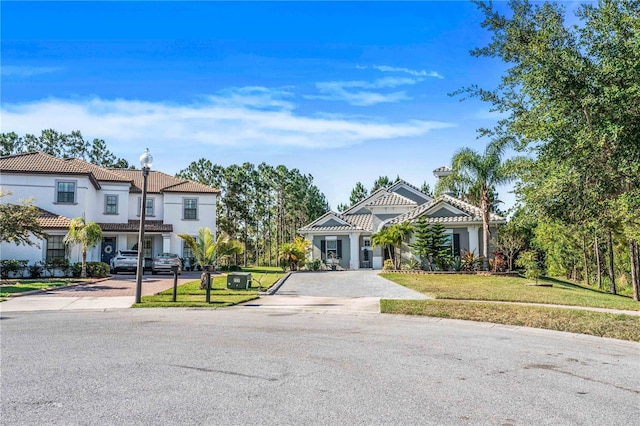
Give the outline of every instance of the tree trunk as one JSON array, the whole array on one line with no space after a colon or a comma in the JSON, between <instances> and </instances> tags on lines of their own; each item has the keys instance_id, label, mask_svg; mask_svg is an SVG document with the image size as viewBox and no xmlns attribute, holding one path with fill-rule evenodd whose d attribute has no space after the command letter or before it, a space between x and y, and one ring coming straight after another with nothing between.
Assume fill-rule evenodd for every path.
<instances>
[{"instance_id":1,"label":"tree trunk","mask_svg":"<svg viewBox=\"0 0 640 426\"><path fill-rule=\"evenodd\" d=\"M488 258L488 245L490 236L489 219L489 214L488 193L488 189L483 188L482 201L481 201L483 228L483 271L489 271Z\"/></svg>"},{"instance_id":2,"label":"tree trunk","mask_svg":"<svg viewBox=\"0 0 640 426\"><path fill-rule=\"evenodd\" d=\"M86 250L83 246L82 251L82 261L81 274L81 278L87 278L87 274L86 255Z\"/></svg>"},{"instance_id":3,"label":"tree trunk","mask_svg":"<svg viewBox=\"0 0 640 426\"><path fill-rule=\"evenodd\" d=\"M595 237L594 248L596 259L597 284L599 289L602 289L602 276L601 263L599 245L597 233L596 233Z\"/></svg>"},{"instance_id":4,"label":"tree trunk","mask_svg":"<svg viewBox=\"0 0 640 426\"><path fill-rule=\"evenodd\" d=\"M610 229L608 232L607 251L608 249L608 269L610 281L610 292L613 294L617 294L615 282L614 258L613 247L613 237Z\"/></svg>"},{"instance_id":5,"label":"tree trunk","mask_svg":"<svg viewBox=\"0 0 640 426\"><path fill-rule=\"evenodd\" d=\"M631 275L631 279L633 290L633 299L636 301L640 301L640 258L638 248L638 243L634 240L630 240L629 244L630 250Z\"/></svg>"},{"instance_id":6,"label":"tree trunk","mask_svg":"<svg viewBox=\"0 0 640 426\"><path fill-rule=\"evenodd\" d=\"M588 259L587 247L586 240L586 236L584 233L582 234L583 252L584 272L586 285L589 286L590 284L590 275Z\"/></svg>"}]
</instances>

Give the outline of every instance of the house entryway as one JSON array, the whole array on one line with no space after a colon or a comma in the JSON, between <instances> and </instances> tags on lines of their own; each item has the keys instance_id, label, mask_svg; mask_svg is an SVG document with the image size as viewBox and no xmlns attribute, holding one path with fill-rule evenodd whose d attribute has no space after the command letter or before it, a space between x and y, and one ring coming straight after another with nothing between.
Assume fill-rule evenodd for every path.
<instances>
[{"instance_id":1,"label":"house entryway","mask_svg":"<svg viewBox=\"0 0 640 426\"><path fill-rule=\"evenodd\" d=\"M109 264L111 259L115 256L116 250L116 237L104 237L101 246L101 262Z\"/></svg>"}]
</instances>

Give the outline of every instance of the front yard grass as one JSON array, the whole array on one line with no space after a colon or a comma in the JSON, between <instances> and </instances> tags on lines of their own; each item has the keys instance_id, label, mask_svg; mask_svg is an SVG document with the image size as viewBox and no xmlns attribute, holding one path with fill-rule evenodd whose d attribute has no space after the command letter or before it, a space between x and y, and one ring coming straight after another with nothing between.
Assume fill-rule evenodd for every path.
<instances>
[{"instance_id":1,"label":"front yard grass","mask_svg":"<svg viewBox=\"0 0 640 426\"><path fill-rule=\"evenodd\" d=\"M213 308L231 306L259 298L258 293L272 287L284 274L280 268L255 267L253 268L243 268L243 272L251 272L252 276L251 287L247 290L239 290L227 289L227 275L212 275L210 296L211 304L206 304L206 289L200 289L200 280L191 281L177 287L177 293L176 302L172 302L173 292L172 288L151 296L143 296L140 304L134 304L133 307L141 308L152 307L192 307Z\"/></svg>"},{"instance_id":2,"label":"front yard grass","mask_svg":"<svg viewBox=\"0 0 640 426\"><path fill-rule=\"evenodd\" d=\"M640 311L640 303L624 296L618 296L557 279L542 279L541 283L552 284L552 287L532 286L527 285L531 280L519 277L500 276L427 274L400 274L388 273L381 276L411 289L440 300L381 300L380 304L382 313L418 315L504 324L570 332L635 341L640 341L640 317L614 313L606 313L575 309L493 303L487 302L513 302L590 307L634 311Z\"/></svg>"},{"instance_id":3,"label":"front yard grass","mask_svg":"<svg viewBox=\"0 0 640 426\"><path fill-rule=\"evenodd\" d=\"M0 287L0 301L5 299L11 295L37 290L50 289L66 286L77 281L78 280L58 279L52 280L17 280L3 281L3 283Z\"/></svg>"},{"instance_id":4,"label":"front yard grass","mask_svg":"<svg viewBox=\"0 0 640 426\"><path fill-rule=\"evenodd\" d=\"M540 283L552 284L552 287L532 286L526 285L533 280L517 277L507 276L447 274L398 274L388 273L381 276L411 289L438 299L477 300L535 303L578 306L640 311L640 304L628 297L614 295L594 289L583 287L567 281L547 278L541 279Z\"/></svg>"},{"instance_id":5,"label":"front yard grass","mask_svg":"<svg viewBox=\"0 0 640 426\"><path fill-rule=\"evenodd\" d=\"M640 317L627 315L597 312L583 310L521 305L495 304L483 302L468 302L445 300L380 300L381 313L420 315L443 318L458 319L537 328L585 334L640 342Z\"/></svg>"}]
</instances>

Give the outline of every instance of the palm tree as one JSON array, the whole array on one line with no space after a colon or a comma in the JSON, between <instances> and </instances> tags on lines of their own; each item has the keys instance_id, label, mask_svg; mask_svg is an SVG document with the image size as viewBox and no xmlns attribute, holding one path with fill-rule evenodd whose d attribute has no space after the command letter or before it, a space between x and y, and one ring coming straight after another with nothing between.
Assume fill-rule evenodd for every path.
<instances>
[{"instance_id":1,"label":"palm tree","mask_svg":"<svg viewBox=\"0 0 640 426\"><path fill-rule=\"evenodd\" d=\"M198 229L198 237L196 238L188 234L178 234L178 237L182 239L190 248L200 267L204 269L205 266L212 265L235 254L241 254L243 250L242 244L236 240L232 240L227 234L221 233L215 241L210 228L207 227Z\"/></svg>"},{"instance_id":2,"label":"palm tree","mask_svg":"<svg viewBox=\"0 0 640 426\"><path fill-rule=\"evenodd\" d=\"M402 245L406 238L410 237L413 232L413 226L408 222L399 224L395 224L389 227L388 230L389 234L394 246L397 247L395 265L396 269L400 269L401 265L402 257Z\"/></svg>"},{"instance_id":3,"label":"palm tree","mask_svg":"<svg viewBox=\"0 0 640 426\"><path fill-rule=\"evenodd\" d=\"M305 260L307 253L309 250L311 242L301 237L296 237L292 243L282 243L279 248L278 259L284 264L289 266L292 271L297 269L298 265Z\"/></svg>"},{"instance_id":4,"label":"palm tree","mask_svg":"<svg viewBox=\"0 0 640 426\"><path fill-rule=\"evenodd\" d=\"M384 228L379 231L371 236L371 243L374 248L378 246L382 247L383 251L386 247L388 255L388 257L390 260L392 256L391 252L391 248L394 244L393 235L389 228Z\"/></svg>"},{"instance_id":5,"label":"palm tree","mask_svg":"<svg viewBox=\"0 0 640 426\"><path fill-rule=\"evenodd\" d=\"M214 263L217 264L221 262L229 259L233 256L237 254L242 254L244 250L243 244L237 240L232 240L228 234L223 233L217 237L215 245L216 246L214 254Z\"/></svg>"},{"instance_id":6,"label":"palm tree","mask_svg":"<svg viewBox=\"0 0 640 426\"><path fill-rule=\"evenodd\" d=\"M453 174L440 178L437 185L437 192L440 193L452 187L463 188L465 193L474 195L468 198L479 200L483 225L483 269L488 271L488 244L490 237L489 221L491 208L496 186L508 183L515 179L515 160L502 161L505 144L498 140L488 144L483 155L469 148L463 148L456 152L452 159Z\"/></svg>"},{"instance_id":7,"label":"palm tree","mask_svg":"<svg viewBox=\"0 0 640 426\"><path fill-rule=\"evenodd\" d=\"M100 227L97 223L93 222L86 223L84 217L78 217L70 220L69 230L63 240L65 244L78 244L81 246L82 254L82 261L81 278L86 278L87 274L86 261L87 249L92 248L98 244L102 239L102 231Z\"/></svg>"},{"instance_id":8,"label":"palm tree","mask_svg":"<svg viewBox=\"0 0 640 426\"><path fill-rule=\"evenodd\" d=\"M198 264L203 270L205 266L212 265L214 261L215 247L215 241L210 229L211 228L206 227L204 228L199 228L198 233L198 237L196 238L188 234L178 234L178 237L182 239L189 247Z\"/></svg>"}]
</instances>

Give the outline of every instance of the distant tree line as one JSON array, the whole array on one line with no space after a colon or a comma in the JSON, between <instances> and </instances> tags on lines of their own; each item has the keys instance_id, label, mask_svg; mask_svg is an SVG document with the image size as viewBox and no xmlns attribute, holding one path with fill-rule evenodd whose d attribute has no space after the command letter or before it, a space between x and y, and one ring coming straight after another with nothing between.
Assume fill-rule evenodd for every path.
<instances>
[{"instance_id":1,"label":"distant tree line","mask_svg":"<svg viewBox=\"0 0 640 426\"><path fill-rule=\"evenodd\" d=\"M16 132L0 133L0 156L4 156L37 151L41 151L59 158L78 158L102 167L111 168L130 168L129 163L124 159L118 158L108 149L104 140L95 138L91 141L85 141L79 129L67 134L51 129L41 130L39 137L30 133L20 137Z\"/></svg>"},{"instance_id":2,"label":"distant tree line","mask_svg":"<svg viewBox=\"0 0 640 426\"><path fill-rule=\"evenodd\" d=\"M225 167L213 163L203 157L179 172L178 177L189 179L221 189L221 195L217 209L217 224L218 230L241 242L244 247L241 259L236 259L237 264L257 264L274 266L278 264L278 248L282 244L294 241L298 229L320 216L329 209L326 198L313 183L313 176L303 174L297 169L289 169L282 165L275 167L262 163L256 166L250 162Z\"/></svg>"}]
</instances>

